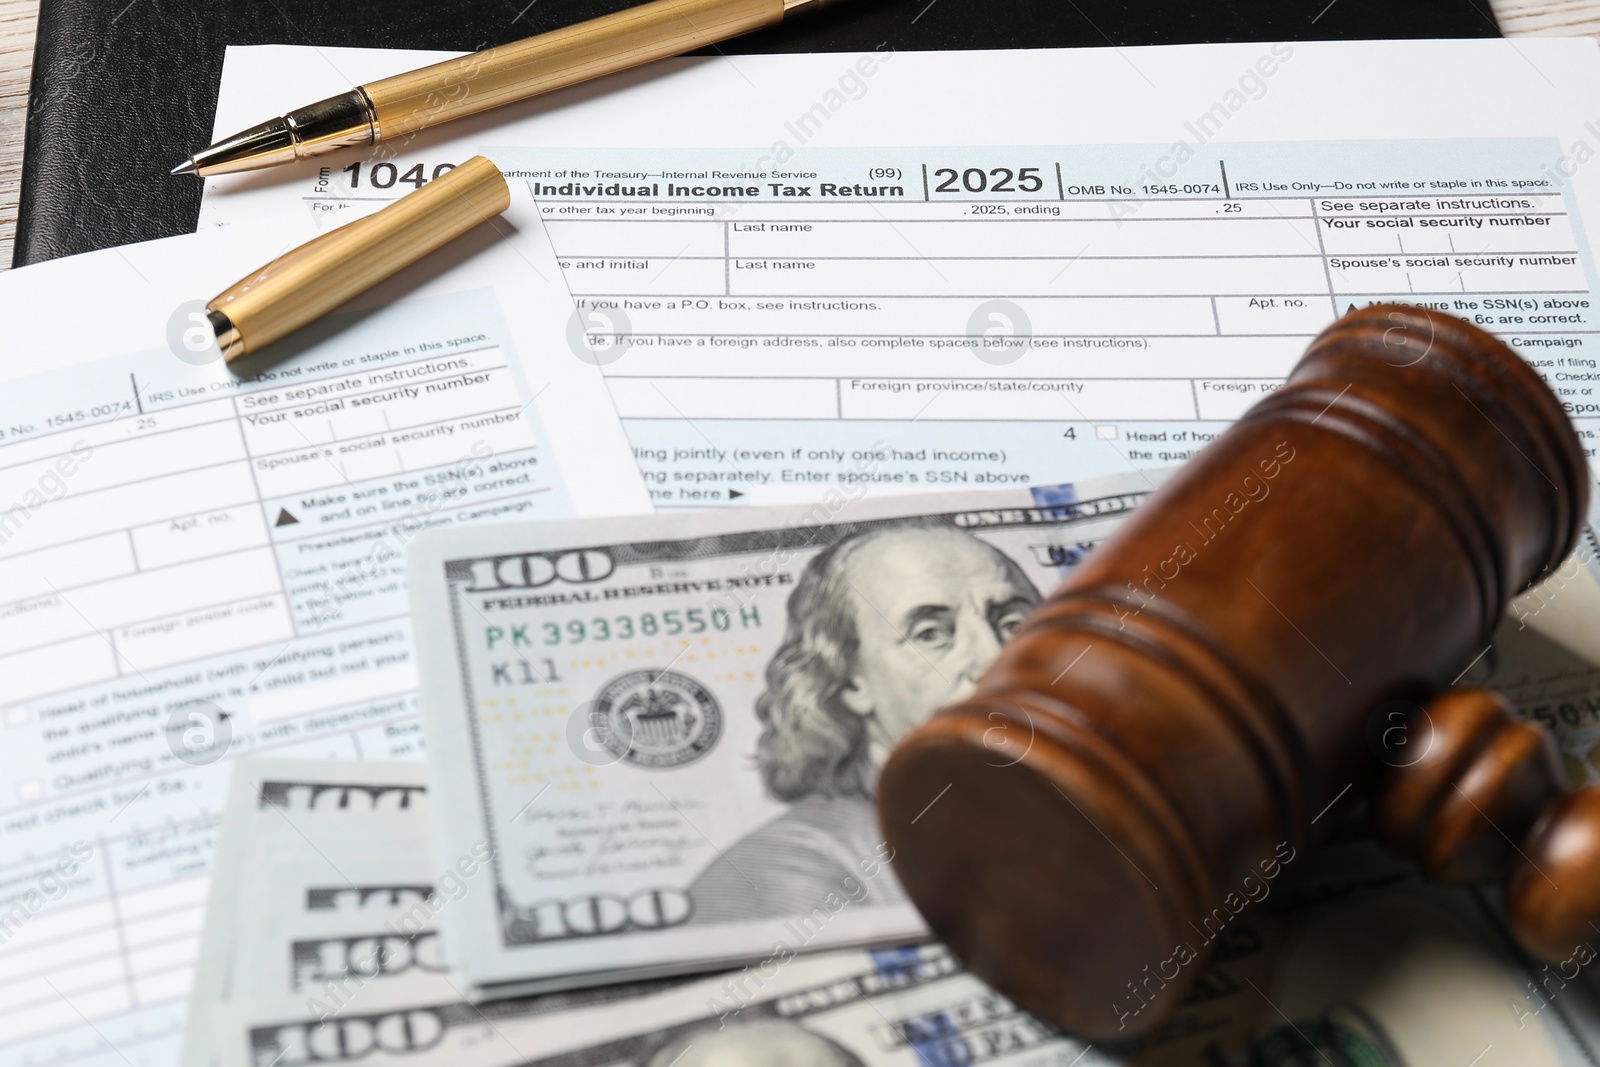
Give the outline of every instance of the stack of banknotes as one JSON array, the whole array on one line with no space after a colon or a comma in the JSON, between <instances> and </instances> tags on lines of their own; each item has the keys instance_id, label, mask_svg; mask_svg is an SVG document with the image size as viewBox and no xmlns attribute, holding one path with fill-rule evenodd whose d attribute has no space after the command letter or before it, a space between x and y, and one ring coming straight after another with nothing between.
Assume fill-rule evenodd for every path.
<instances>
[{"instance_id":1,"label":"stack of banknotes","mask_svg":"<svg viewBox=\"0 0 1600 1067\"><path fill-rule=\"evenodd\" d=\"M1285 875L1204 950L1205 970L1184 1008L1142 1044L1086 1044L1022 1013L933 942L899 886L872 812L874 773L893 742L937 708L966 694L1031 606L1150 495L1160 474L1020 491L874 500L842 490L815 506L441 530L419 537L408 554L428 764L244 758L235 764L184 1054L184 1067L350 1065L894 1065L1177 1063L1226 1064L1590 1064L1600 1029L1586 980L1553 979L1517 952L1483 893L1432 888L1359 837L1284 860ZM1132 984L1124 1013L1143 1009Z\"/></svg>"}]
</instances>

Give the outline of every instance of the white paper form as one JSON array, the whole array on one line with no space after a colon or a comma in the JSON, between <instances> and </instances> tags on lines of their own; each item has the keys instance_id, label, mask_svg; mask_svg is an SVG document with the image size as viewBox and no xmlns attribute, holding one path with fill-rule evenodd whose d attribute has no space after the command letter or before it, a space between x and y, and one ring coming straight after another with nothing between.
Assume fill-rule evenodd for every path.
<instances>
[{"instance_id":1,"label":"white paper form","mask_svg":"<svg viewBox=\"0 0 1600 1067\"><path fill-rule=\"evenodd\" d=\"M602 514L649 506L596 369L572 358L562 336L572 303L524 195L522 217L503 221L505 235L480 231L369 296L355 313L340 313L251 362L190 364L184 341L198 303L293 243L292 228L212 232L58 261L0 277L5 382L0 385L0 1064L165 1065L176 1060L230 755L244 751L316 756L414 758L420 754L409 627L400 568L404 546L421 527L515 516Z\"/></svg>"},{"instance_id":2,"label":"white paper form","mask_svg":"<svg viewBox=\"0 0 1600 1067\"><path fill-rule=\"evenodd\" d=\"M1594 275L1580 218L1597 218L1600 63L1590 40L1235 45L1111 50L725 57L670 62L426 132L413 140L294 169L208 181L202 224L310 216L335 221L378 205L479 149L534 189L591 333L612 345L599 354L657 506L796 499L852 478L890 489L1055 482L1183 459L1284 377L1313 335L1347 307L1390 298L1433 304L1500 331L1547 376L1591 442L1598 425ZM222 135L323 93L439 58L433 54L272 47L229 50L215 125Z\"/></svg>"}]
</instances>

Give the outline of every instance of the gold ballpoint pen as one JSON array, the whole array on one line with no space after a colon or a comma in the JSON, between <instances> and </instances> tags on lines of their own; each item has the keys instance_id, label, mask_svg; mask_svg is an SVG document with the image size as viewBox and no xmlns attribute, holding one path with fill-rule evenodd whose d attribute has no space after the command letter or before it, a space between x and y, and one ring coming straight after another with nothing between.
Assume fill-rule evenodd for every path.
<instances>
[{"instance_id":1,"label":"gold ballpoint pen","mask_svg":"<svg viewBox=\"0 0 1600 1067\"><path fill-rule=\"evenodd\" d=\"M173 173L203 176L264 168L318 156L346 147L376 144L452 120L718 42L781 22L797 13L817 9L836 0L655 0L602 17L362 85L243 131L199 151L173 169Z\"/></svg>"}]
</instances>

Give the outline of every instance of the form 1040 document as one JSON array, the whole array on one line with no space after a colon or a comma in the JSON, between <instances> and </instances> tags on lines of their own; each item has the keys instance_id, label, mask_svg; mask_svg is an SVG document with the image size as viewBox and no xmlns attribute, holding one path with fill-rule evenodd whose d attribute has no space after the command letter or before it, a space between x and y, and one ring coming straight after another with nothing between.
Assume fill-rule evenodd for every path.
<instances>
[{"instance_id":1,"label":"form 1040 document","mask_svg":"<svg viewBox=\"0 0 1600 1067\"><path fill-rule=\"evenodd\" d=\"M594 367L572 358L561 336L573 308L536 217L512 211L504 232L475 233L343 311L257 355L223 367L204 320L203 300L307 236L287 227L210 232L56 261L0 277L5 381L0 389L0 1065L157 1066L176 1062L231 756L244 752L351 758L417 758L421 744L402 566L404 548L420 529L513 517L555 517L649 508L631 456Z\"/></svg>"},{"instance_id":2,"label":"form 1040 document","mask_svg":"<svg viewBox=\"0 0 1600 1067\"><path fill-rule=\"evenodd\" d=\"M1462 316L1503 336L1546 377L1592 447L1600 416L1594 270L1583 219L1600 217L1593 158L1600 147L1600 56L1591 40L1274 44L1103 50L723 57L673 61L314 165L208 182L202 226L271 218L337 221L379 206L475 151L485 152L538 199L593 350L657 507L801 500L850 483L883 490L1045 484L1183 461L1283 379L1314 335L1350 307L1391 300L1424 304ZM419 64L434 54L266 47L230 50L215 124L222 135L316 92Z\"/></svg>"}]
</instances>

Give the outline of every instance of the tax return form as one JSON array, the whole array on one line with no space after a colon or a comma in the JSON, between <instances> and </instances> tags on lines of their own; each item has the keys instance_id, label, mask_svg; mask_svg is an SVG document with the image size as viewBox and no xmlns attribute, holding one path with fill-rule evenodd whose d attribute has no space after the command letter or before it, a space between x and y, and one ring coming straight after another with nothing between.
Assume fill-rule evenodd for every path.
<instances>
[{"instance_id":1,"label":"tax return form","mask_svg":"<svg viewBox=\"0 0 1600 1067\"><path fill-rule=\"evenodd\" d=\"M402 566L404 546L421 527L513 517L600 515L650 507L597 368L572 356L564 337L573 306L525 188L509 211L328 318L259 355L225 367L207 337L202 301L311 234L306 225L230 228L55 261L0 276L4 379L0 404L0 1064L161 1065L176 1063L229 765L237 752L378 758L418 756L419 728Z\"/></svg>"},{"instance_id":2,"label":"tax return form","mask_svg":"<svg viewBox=\"0 0 1600 1067\"><path fill-rule=\"evenodd\" d=\"M1350 307L1394 299L1442 308L1500 333L1541 371L1575 418L1592 456L1600 412L1594 263L1582 219L1600 219L1600 55L1591 39L1219 45L1120 49L730 56L677 59L426 131L411 139L291 168L208 180L202 226L267 219L339 221L381 205L480 150L535 193L656 506L734 505L812 498L851 481L887 490L1054 483L1184 460L1285 377L1313 335ZM445 53L253 46L228 51L215 125L219 136L348 86L440 59Z\"/></svg>"}]
</instances>

